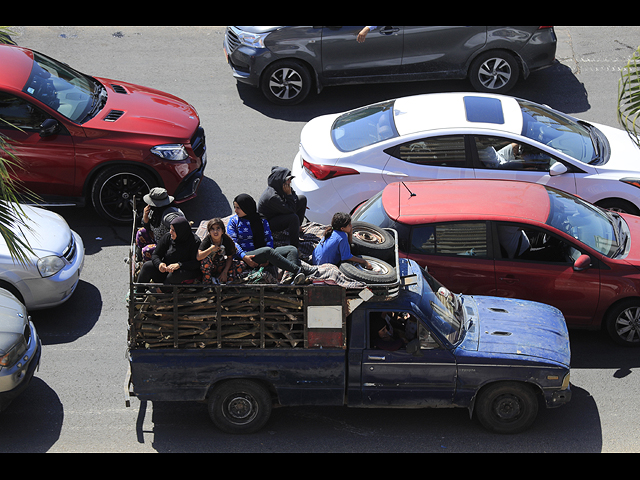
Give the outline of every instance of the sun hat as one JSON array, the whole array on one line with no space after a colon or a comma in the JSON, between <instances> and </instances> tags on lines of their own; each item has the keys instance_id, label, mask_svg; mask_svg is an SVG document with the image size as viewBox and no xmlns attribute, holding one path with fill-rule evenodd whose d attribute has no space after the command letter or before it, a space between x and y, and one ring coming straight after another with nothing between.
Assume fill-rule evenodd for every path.
<instances>
[{"instance_id":1,"label":"sun hat","mask_svg":"<svg viewBox=\"0 0 640 480\"><path fill-rule=\"evenodd\" d=\"M155 187L150 190L149 194L145 195L143 199L146 203L154 207L158 207L165 206L170 204L174 201L174 197L168 195L167 190L161 187Z\"/></svg>"}]
</instances>

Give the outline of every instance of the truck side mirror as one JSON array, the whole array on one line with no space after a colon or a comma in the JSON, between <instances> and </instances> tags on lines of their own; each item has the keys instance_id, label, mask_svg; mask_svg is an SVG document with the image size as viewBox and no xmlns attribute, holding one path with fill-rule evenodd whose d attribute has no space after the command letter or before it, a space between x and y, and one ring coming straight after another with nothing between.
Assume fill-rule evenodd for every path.
<instances>
[{"instance_id":1,"label":"truck side mirror","mask_svg":"<svg viewBox=\"0 0 640 480\"><path fill-rule=\"evenodd\" d=\"M422 356L421 350L420 347L420 342L418 338L416 338L408 343L406 346L406 351L412 355L415 356Z\"/></svg>"}]
</instances>

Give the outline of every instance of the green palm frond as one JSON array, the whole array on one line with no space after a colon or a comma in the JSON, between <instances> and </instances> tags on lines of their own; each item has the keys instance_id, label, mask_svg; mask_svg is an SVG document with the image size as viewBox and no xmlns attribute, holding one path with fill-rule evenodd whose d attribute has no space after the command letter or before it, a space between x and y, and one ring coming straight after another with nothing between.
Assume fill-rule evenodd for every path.
<instances>
[{"instance_id":1,"label":"green palm frond","mask_svg":"<svg viewBox=\"0 0 640 480\"><path fill-rule=\"evenodd\" d=\"M15 45L16 43L11 39L10 35L16 34L14 33L16 32L11 31L8 26L0 26L0 44L8 44Z\"/></svg>"},{"instance_id":2,"label":"green palm frond","mask_svg":"<svg viewBox=\"0 0 640 480\"><path fill-rule=\"evenodd\" d=\"M621 72L621 77L619 83L618 106L618 120L634 142L640 147L640 46L634 53L626 65Z\"/></svg>"},{"instance_id":3,"label":"green palm frond","mask_svg":"<svg viewBox=\"0 0 640 480\"><path fill-rule=\"evenodd\" d=\"M22 167L20 160L15 154L9 140L0 133L0 233L6 244L12 259L24 265L28 262L29 254L34 254L24 235L25 229L29 229L25 222L27 216L18 201L17 192L18 181L11 177L11 172ZM38 202L38 196L28 191L24 194L32 201Z\"/></svg>"}]
</instances>

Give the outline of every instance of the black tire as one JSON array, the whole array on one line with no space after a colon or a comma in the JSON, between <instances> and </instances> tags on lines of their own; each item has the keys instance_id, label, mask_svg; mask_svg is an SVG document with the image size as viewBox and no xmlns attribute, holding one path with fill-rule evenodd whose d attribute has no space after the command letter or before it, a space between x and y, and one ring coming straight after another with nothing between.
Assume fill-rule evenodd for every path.
<instances>
[{"instance_id":1,"label":"black tire","mask_svg":"<svg viewBox=\"0 0 640 480\"><path fill-rule=\"evenodd\" d=\"M622 199L607 199L596 203L596 205L602 208L616 212L621 213L627 213L636 216L640 214L640 210L634 205L632 203Z\"/></svg>"},{"instance_id":2,"label":"black tire","mask_svg":"<svg viewBox=\"0 0 640 480\"><path fill-rule=\"evenodd\" d=\"M294 105L303 101L308 95L311 89L312 78L307 68L299 62L292 60L284 60L270 65L263 73L261 83L261 90L268 100L279 105Z\"/></svg>"},{"instance_id":3,"label":"black tire","mask_svg":"<svg viewBox=\"0 0 640 480\"><path fill-rule=\"evenodd\" d=\"M488 386L480 392L476 407L476 415L481 424L489 431L504 434L512 434L521 432L529 428L536 418L538 410L538 401L531 387L520 383L510 382L502 382Z\"/></svg>"},{"instance_id":4,"label":"black tire","mask_svg":"<svg viewBox=\"0 0 640 480\"><path fill-rule=\"evenodd\" d=\"M631 347L640 347L640 300L631 299L622 302L614 306L607 315L605 321L605 325L608 332L613 341L619 345Z\"/></svg>"},{"instance_id":5,"label":"black tire","mask_svg":"<svg viewBox=\"0 0 640 480\"><path fill-rule=\"evenodd\" d=\"M352 239L354 246L354 253L358 255L368 255L388 262L394 257L395 249L395 238L388 232L382 228L367 222L355 221L351 223L353 228Z\"/></svg>"},{"instance_id":6,"label":"black tire","mask_svg":"<svg viewBox=\"0 0 640 480\"><path fill-rule=\"evenodd\" d=\"M368 256L361 256L373 266L373 270L368 270L359 264L350 262L345 262L341 263L339 269L345 276L358 281L371 284L386 284L395 282L397 277L395 268L386 262L379 259Z\"/></svg>"},{"instance_id":7,"label":"black tire","mask_svg":"<svg viewBox=\"0 0 640 480\"><path fill-rule=\"evenodd\" d=\"M97 175L91 189L91 201L97 213L113 223L124 224L131 222L133 218L133 201L134 195L140 208L144 207L143 196L148 193L151 188L157 184L150 174L139 168L127 166L115 166L104 170Z\"/></svg>"},{"instance_id":8,"label":"black tire","mask_svg":"<svg viewBox=\"0 0 640 480\"><path fill-rule=\"evenodd\" d=\"M472 63L469 70L469 79L472 85L477 91L482 92L501 94L505 93L515 86L520 76L520 67L514 56L505 51L498 50L486 52L478 56Z\"/></svg>"},{"instance_id":9,"label":"black tire","mask_svg":"<svg viewBox=\"0 0 640 480\"><path fill-rule=\"evenodd\" d=\"M262 386L254 381L246 380L234 380L224 383L215 389L209 399L208 408L210 417L216 427L227 433L236 434L244 434L253 433L261 429L267 422L270 417L272 408L272 401L269 392Z\"/></svg>"}]
</instances>

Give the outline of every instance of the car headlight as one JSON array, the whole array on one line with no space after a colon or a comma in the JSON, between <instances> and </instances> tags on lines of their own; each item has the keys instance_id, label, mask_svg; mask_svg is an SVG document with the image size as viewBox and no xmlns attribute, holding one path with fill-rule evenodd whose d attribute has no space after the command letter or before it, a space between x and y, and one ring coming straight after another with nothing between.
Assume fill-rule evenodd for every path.
<instances>
[{"instance_id":1,"label":"car headlight","mask_svg":"<svg viewBox=\"0 0 640 480\"><path fill-rule=\"evenodd\" d=\"M188 155L184 145L180 144L167 144L165 145L160 145L152 147L150 150L152 153L164 159L168 160L177 161L181 161L187 159Z\"/></svg>"},{"instance_id":2,"label":"car headlight","mask_svg":"<svg viewBox=\"0 0 640 480\"><path fill-rule=\"evenodd\" d=\"M244 45L256 48L265 48L264 42L269 33L261 33L261 34L245 32L241 32L237 34L239 39Z\"/></svg>"},{"instance_id":3,"label":"car headlight","mask_svg":"<svg viewBox=\"0 0 640 480\"><path fill-rule=\"evenodd\" d=\"M37 263L37 267L39 272L42 277L48 277L56 274L65 267L65 263L63 259L57 256L49 256L38 259Z\"/></svg>"}]
</instances>

